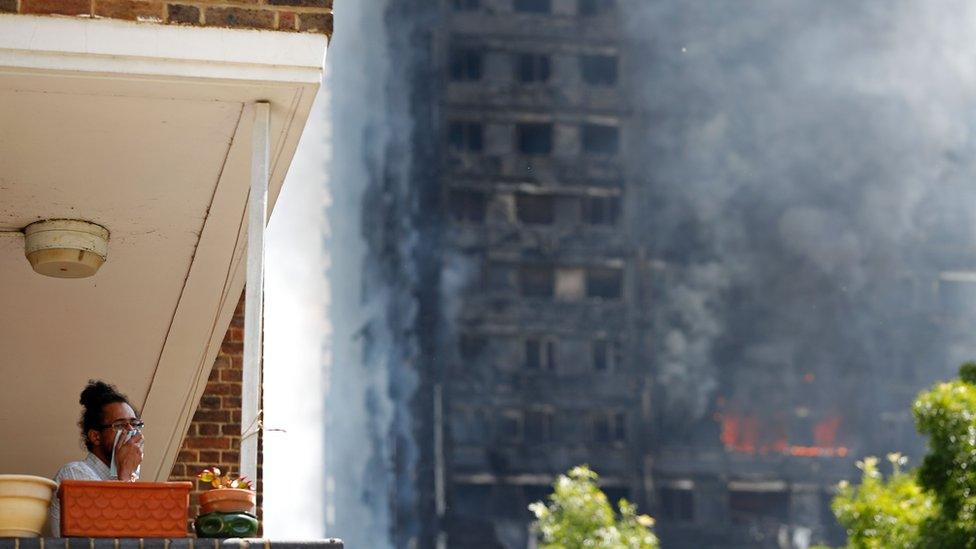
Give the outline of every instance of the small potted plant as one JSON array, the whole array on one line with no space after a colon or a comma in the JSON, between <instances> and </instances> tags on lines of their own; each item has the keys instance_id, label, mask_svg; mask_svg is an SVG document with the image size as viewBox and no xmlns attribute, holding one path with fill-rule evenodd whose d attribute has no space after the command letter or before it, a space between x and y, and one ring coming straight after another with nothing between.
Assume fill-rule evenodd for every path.
<instances>
[{"instance_id":1,"label":"small potted plant","mask_svg":"<svg viewBox=\"0 0 976 549\"><path fill-rule=\"evenodd\" d=\"M228 473L223 475L218 467L209 467L197 475L198 480L213 487L200 495L200 513L195 522L195 528L199 537L217 538L238 537L252 537L257 534L258 522L254 512L256 497L252 482L243 476L236 478Z\"/></svg>"}]
</instances>

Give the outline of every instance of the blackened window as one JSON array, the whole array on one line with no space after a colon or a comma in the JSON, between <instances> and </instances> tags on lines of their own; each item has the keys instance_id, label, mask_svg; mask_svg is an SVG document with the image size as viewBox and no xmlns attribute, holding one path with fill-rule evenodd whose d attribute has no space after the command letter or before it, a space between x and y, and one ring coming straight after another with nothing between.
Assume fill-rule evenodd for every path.
<instances>
[{"instance_id":1,"label":"blackened window","mask_svg":"<svg viewBox=\"0 0 976 549\"><path fill-rule=\"evenodd\" d=\"M513 269L511 265L503 263L493 262L488 262L483 270L484 282L484 288L486 292L503 292L512 290L514 287L512 279L513 277Z\"/></svg>"},{"instance_id":2,"label":"blackened window","mask_svg":"<svg viewBox=\"0 0 976 549\"><path fill-rule=\"evenodd\" d=\"M622 442L626 440L626 434L625 415L620 412L599 412L593 416L593 433L595 442L603 443L618 442Z\"/></svg>"},{"instance_id":3,"label":"blackened window","mask_svg":"<svg viewBox=\"0 0 976 549\"><path fill-rule=\"evenodd\" d=\"M586 277L586 293L587 297L592 297L608 299L619 299L622 294L622 288L623 270L615 268L594 267L587 269Z\"/></svg>"},{"instance_id":4,"label":"blackened window","mask_svg":"<svg viewBox=\"0 0 976 549\"><path fill-rule=\"evenodd\" d=\"M618 221L620 210L620 197L583 197L581 205L581 211L583 222L592 225L613 225Z\"/></svg>"},{"instance_id":5,"label":"blackened window","mask_svg":"<svg viewBox=\"0 0 976 549\"><path fill-rule=\"evenodd\" d=\"M472 11L476 10L480 8L480 0L452 0L451 4L454 10L459 11Z\"/></svg>"},{"instance_id":6,"label":"blackened window","mask_svg":"<svg viewBox=\"0 0 976 549\"><path fill-rule=\"evenodd\" d=\"M729 494L729 513L734 524L753 524L761 519L784 521L788 520L789 514L789 494L785 491L761 491L731 490Z\"/></svg>"},{"instance_id":7,"label":"blackened window","mask_svg":"<svg viewBox=\"0 0 976 549\"><path fill-rule=\"evenodd\" d=\"M527 412L525 420L525 437L527 441L538 443L541 442L548 442L552 440L553 426L553 422L554 416L552 412L545 410L534 410Z\"/></svg>"},{"instance_id":8,"label":"blackened window","mask_svg":"<svg viewBox=\"0 0 976 549\"><path fill-rule=\"evenodd\" d=\"M487 199L486 194L482 192L465 190L451 190L449 197L450 209L454 219L459 222L465 222L480 223L484 222L485 218Z\"/></svg>"},{"instance_id":9,"label":"blackened window","mask_svg":"<svg viewBox=\"0 0 976 549\"><path fill-rule=\"evenodd\" d=\"M594 124L584 124L582 134L583 148L585 152L596 154L616 154L619 148L619 129L617 126Z\"/></svg>"},{"instance_id":10,"label":"blackened window","mask_svg":"<svg viewBox=\"0 0 976 549\"><path fill-rule=\"evenodd\" d=\"M459 349L462 360L473 360L478 358L482 353L486 346L486 342L484 338L480 336L471 334L462 334L459 341Z\"/></svg>"},{"instance_id":11,"label":"blackened window","mask_svg":"<svg viewBox=\"0 0 976 549\"><path fill-rule=\"evenodd\" d=\"M592 341L591 345L592 357L592 366L595 371L605 371L610 370L616 367L620 360L620 347L618 342L600 338Z\"/></svg>"},{"instance_id":12,"label":"blackened window","mask_svg":"<svg viewBox=\"0 0 976 549\"><path fill-rule=\"evenodd\" d=\"M546 339L535 338L525 339L525 367L529 370L543 370L554 371L556 367L556 346L555 341Z\"/></svg>"},{"instance_id":13,"label":"blackened window","mask_svg":"<svg viewBox=\"0 0 976 549\"><path fill-rule=\"evenodd\" d=\"M664 517L668 519L679 521L689 522L694 520L694 506L693 491L688 489L668 488L663 488L660 492L661 506Z\"/></svg>"},{"instance_id":14,"label":"blackened window","mask_svg":"<svg viewBox=\"0 0 976 549\"><path fill-rule=\"evenodd\" d=\"M552 124L544 123L523 123L516 126L518 150L523 154L544 155L551 154L552 150L553 136L553 129Z\"/></svg>"},{"instance_id":15,"label":"blackened window","mask_svg":"<svg viewBox=\"0 0 976 549\"><path fill-rule=\"evenodd\" d=\"M518 411L506 410L500 415L497 426L498 435L501 440L509 442L517 442L521 441L522 435L523 420L522 413Z\"/></svg>"},{"instance_id":16,"label":"blackened window","mask_svg":"<svg viewBox=\"0 0 976 549\"><path fill-rule=\"evenodd\" d=\"M517 56L516 69L516 79L520 82L524 83L547 82L550 77L550 56L542 54L520 54Z\"/></svg>"},{"instance_id":17,"label":"blackened window","mask_svg":"<svg viewBox=\"0 0 976 549\"><path fill-rule=\"evenodd\" d=\"M549 195L523 194L516 194L516 206L517 218L521 223L536 224L553 224L555 216L555 201L553 196Z\"/></svg>"},{"instance_id":18,"label":"blackened window","mask_svg":"<svg viewBox=\"0 0 976 549\"><path fill-rule=\"evenodd\" d=\"M450 58L450 76L452 81L475 81L480 80L482 76L483 54L481 50L469 48L459 48L452 50Z\"/></svg>"},{"instance_id":19,"label":"blackened window","mask_svg":"<svg viewBox=\"0 0 976 549\"><path fill-rule=\"evenodd\" d=\"M513 0L513 7L515 11L527 13L549 13L551 10L551 0Z\"/></svg>"},{"instance_id":20,"label":"blackened window","mask_svg":"<svg viewBox=\"0 0 976 549\"><path fill-rule=\"evenodd\" d=\"M519 268L519 285L522 296L531 297L552 297L554 290L554 280L555 276L553 267L541 266L532 266L524 265Z\"/></svg>"},{"instance_id":21,"label":"blackened window","mask_svg":"<svg viewBox=\"0 0 976 549\"><path fill-rule=\"evenodd\" d=\"M579 0L578 9L578 13L582 16L594 16L609 12L613 7L613 0Z\"/></svg>"},{"instance_id":22,"label":"blackened window","mask_svg":"<svg viewBox=\"0 0 976 549\"><path fill-rule=\"evenodd\" d=\"M616 56L594 55L584 55L580 57L580 68L583 81L588 85L597 86L611 86L617 83L618 77L618 59Z\"/></svg>"},{"instance_id":23,"label":"blackened window","mask_svg":"<svg viewBox=\"0 0 976 549\"><path fill-rule=\"evenodd\" d=\"M451 149L456 152L481 152L483 149L483 126L480 122L460 121L454 121L449 124L449 141Z\"/></svg>"}]
</instances>

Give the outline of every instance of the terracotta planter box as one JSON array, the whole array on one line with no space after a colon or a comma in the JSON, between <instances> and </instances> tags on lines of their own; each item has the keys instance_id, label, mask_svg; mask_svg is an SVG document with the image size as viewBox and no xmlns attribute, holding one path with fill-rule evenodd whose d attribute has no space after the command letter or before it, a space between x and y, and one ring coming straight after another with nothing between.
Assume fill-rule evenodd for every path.
<instances>
[{"instance_id":1,"label":"terracotta planter box","mask_svg":"<svg viewBox=\"0 0 976 549\"><path fill-rule=\"evenodd\" d=\"M238 512L253 513L256 502L256 495L254 491L241 489L222 488L209 490L200 494L200 514L203 515L215 512Z\"/></svg>"},{"instance_id":2,"label":"terracotta planter box","mask_svg":"<svg viewBox=\"0 0 976 549\"><path fill-rule=\"evenodd\" d=\"M187 526L190 482L137 482L64 480L58 490L61 508L61 536L68 537L146 538L151 537L170 538L187 536Z\"/></svg>"}]
</instances>

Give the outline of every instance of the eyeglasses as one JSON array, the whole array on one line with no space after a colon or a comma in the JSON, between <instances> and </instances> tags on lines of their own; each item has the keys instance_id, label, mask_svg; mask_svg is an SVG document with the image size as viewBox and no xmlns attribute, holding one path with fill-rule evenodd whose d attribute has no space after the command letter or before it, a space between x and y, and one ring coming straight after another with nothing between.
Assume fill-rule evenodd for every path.
<instances>
[{"instance_id":1,"label":"eyeglasses","mask_svg":"<svg viewBox=\"0 0 976 549\"><path fill-rule=\"evenodd\" d=\"M123 420L118 420L109 424L104 424L99 427L105 429L110 427L118 431L133 429L141 431L146 424L142 421L137 419L133 420L121 419Z\"/></svg>"}]
</instances>

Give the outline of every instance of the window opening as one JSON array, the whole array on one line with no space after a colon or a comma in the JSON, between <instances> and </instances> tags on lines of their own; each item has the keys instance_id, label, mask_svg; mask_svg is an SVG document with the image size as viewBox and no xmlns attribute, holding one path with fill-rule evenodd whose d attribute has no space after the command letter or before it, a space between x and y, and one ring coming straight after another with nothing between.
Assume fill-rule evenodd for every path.
<instances>
[{"instance_id":1,"label":"window opening","mask_svg":"<svg viewBox=\"0 0 976 549\"><path fill-rule=\"evenodd\" d=\"M582 55L579 60L582 79L587 84L593 86L612 86L616 84L618 79L618 60L617 56L600 55Z\"/></svg>"},{"instance_id":2,"label":"window opening","mask_svg":"<svg viewBox=\"0 0 976 549\"><path fill-rule=\"evenodd\" d=\"M555 218L555 202L554 197L550 195L524 194L521 193L516 195L516 206L517 218L520 222L530 224L541 224L545 225L552 224Z\"/></svg>"},{"instance_id":3,"label":"window opening","mask_svg":"<svg viewBox=\"0 0 976 549\"><path fill-rule=\"evenodd\" d=\"M450 62L450 78L454 81L476 81L481 79L482 75L483 52L479 50L470 48L459 48L451 51Z\"/></svg>"},{"instance_id":4,"label":"window opening","mask_svg":"<svg viewBox=\"0 0 976 549\"><path fill-rule=\"evenodd\" d=\"M516 126L518 150L523 154L540 155L546 155L551 154L552 150L553 136L553 129L552 124L546 123L523 123Z\"/></svg>"},{"instance_id":5,"label":"window opening","mask_svg":"<svg viewBox=\"0 0 976 549\"><path fill-rule=\"evenodd\" d=\"M550 56L542 54L520 54L517 56L516 69L516 79L522 83L539 83L548 81L551 73L550 66Z\"/></svg>"},{"instance_id":6,"label":"window opening","mask_svg":"<svg viewBox=\"0 0 976 549\"><path fill-rule=\"evenodd\" d=\"M617 154L619 147L619 129L617 126L594 124L584 124L582 134L583 148L585 152L595 154Z\"/></svg>"}]
</instances>

